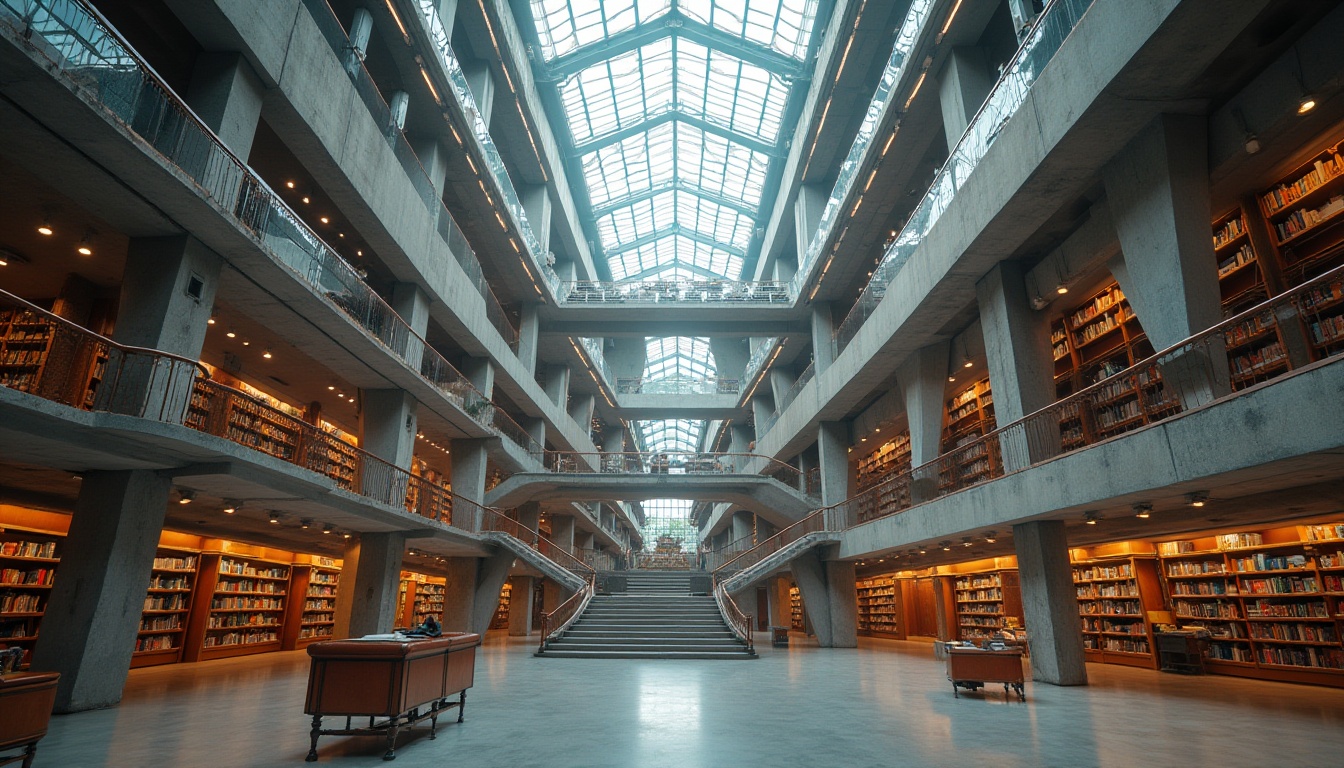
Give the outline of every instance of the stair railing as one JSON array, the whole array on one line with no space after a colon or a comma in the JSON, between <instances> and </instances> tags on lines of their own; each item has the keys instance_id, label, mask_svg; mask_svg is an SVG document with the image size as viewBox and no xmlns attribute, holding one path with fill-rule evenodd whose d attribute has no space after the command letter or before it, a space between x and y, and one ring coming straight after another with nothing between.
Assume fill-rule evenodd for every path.
<instances>
[{"instance_id":1,"label":"stair railing","mask_svg":"<svg viewBox=\"0 0 1344 768\"><path fill-rule=\"evenodd\" d=\"M744 642L748 653L754 653L754 641L752 629L753 615L744 613L728 593L724 586L716 581L713 593L718 607L727 624L734 635Z\"/></svg>"},{"instance_id":2,"label":"stair railing","mask_svg":"<svg viewBox=\"0 0 1344 768\"><path fill-rule=\"evenodd\" d=\"M551 612L543 612L541 616L540 639L538 652L544 652L550 643L566 630L585 611L594 595L595 589L595 577L590 573L584 587Z\"/></svg>"}]
</instances>

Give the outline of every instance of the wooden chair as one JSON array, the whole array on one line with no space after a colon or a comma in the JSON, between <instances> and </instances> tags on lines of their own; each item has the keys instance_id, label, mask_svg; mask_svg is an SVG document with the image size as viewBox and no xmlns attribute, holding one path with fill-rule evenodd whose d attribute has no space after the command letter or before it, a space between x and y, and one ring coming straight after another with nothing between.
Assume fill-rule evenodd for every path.
<instances>
[{"instance_id":1,"label":"wooden chair","mask_svg":"<svg viewBox=\"0 0 1344 768\"><path fill-rule=\"evenodd\" d=\"M16 748L22 750L18 754L0 755L0 766L22 761L23 768L31 768L36 752L37 744L46 733L54 705L59 674L52 672L19 672L0 676L0 753Z\"/></svg>"}]
</instances>

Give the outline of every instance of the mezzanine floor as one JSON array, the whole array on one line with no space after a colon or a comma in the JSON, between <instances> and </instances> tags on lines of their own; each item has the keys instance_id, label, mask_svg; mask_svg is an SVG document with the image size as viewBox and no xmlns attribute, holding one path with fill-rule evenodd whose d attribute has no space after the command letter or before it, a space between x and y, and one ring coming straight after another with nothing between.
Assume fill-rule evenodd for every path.
<instances>
[{"instance_id":1,"label":"mezzanine floor","mask_svg":"<svg viewBox=\"0 0 1344 768\"><path fill-rule=\"evenodd\" d=\"M532 656L534 642L491 636L478 657L475 687L469 692L466 723L444 725L433 742L423 733L403 734L395 766L634 768L736 768L811 766L1208 766L1339 766L1344 750L1344 691L1219 677L1187 677L1112 666L1088 665L1092 685L1078 689L1028 685L1026 704L1006 700L1000 689L955 699L929 644L863 639L858 650L821 650L796 634L790 651L762 647L757 661L647 661L540 659ZM302 714L307 656L293 652L133 671L120 708L56 717L38 752L37 768L303 766L309 720ZM382 740L323 737L318 765L381 766Z\"/></svg>"}]
</instances>

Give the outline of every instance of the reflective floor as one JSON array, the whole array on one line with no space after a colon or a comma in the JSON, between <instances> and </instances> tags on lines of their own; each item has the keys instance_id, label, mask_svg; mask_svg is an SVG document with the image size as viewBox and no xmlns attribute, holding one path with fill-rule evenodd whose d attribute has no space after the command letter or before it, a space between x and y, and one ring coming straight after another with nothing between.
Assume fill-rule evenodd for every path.
<instances>
[{"instance_id":1,"label":"reflective floor","mask_svg":"<svg viewBox=\"0 0 1344 768\"><path fill-rule=\"evenodd\" d=\"M821 650L796 635L789 651L762 647L757 661L636 661L533 658L533 643L492 637L478 657L475 687L469 691L466 723L442 725L434 742L421 730L402 735L396 766L547 766L563 768L869 766L1344 766L1344 691L1219 677L1187 677L1112 666L1089 665L1090 687L1070 688L1028 684L1026 704L1007 700L1000 689L956 699L928 644L863 639L858 650ZM297 652L133 671L120 708L56 717L38 752L37 768L303 766L309 721L302 713L308 657ZM323 737L318 765L381 765L381 739Z\"/></svg>"}]
</instances>

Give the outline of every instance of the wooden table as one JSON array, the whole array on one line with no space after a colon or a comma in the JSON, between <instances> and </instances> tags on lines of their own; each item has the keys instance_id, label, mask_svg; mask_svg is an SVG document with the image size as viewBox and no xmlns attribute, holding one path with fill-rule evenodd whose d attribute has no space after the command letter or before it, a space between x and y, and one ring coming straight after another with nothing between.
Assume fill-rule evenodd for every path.
<instances>
[{"instance_id":1,"label":"wooden table","mask_svg":"<svg viewBox=\"0 0 1344 768\"><path fill-rule=\"evenodd\" d=\"M305 712L313 717L310 733L311 745L306 761L317 761L317 742L320 735L380 735L388 740L384 760L395 760L395 743L399 730L427 719L431 721L430 739L436 738L437 716L456 706L459 724L463 720L466 689L473 685L475 650L482 638L473 633L447 633L438 638L347 640L316 642L306 649L312 659ZM323 716L346 716L345 728L322 729ZM367 727L352 727L352 717L368 717ZM458 701L447 700L456 693Z\"/></svg>"},{"instance_id":2,"label":"wooden table","mask_svg":"<svg viewBox=\"0 0 1344 768\"><path fill-rule=\"evenodd\" d=\"M959 697L959 687L977 691L987 683L1003 683L1006 696L1010 688L1017 693L1019 700L1025 701L1022 653L1020 649L1010 649L998 651L989 651L970 647L946 646L947 676L953 685L954 697Z\"/></svg>"}]
</instances>

